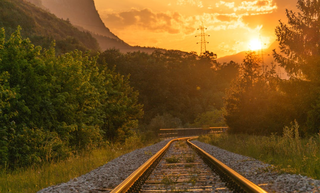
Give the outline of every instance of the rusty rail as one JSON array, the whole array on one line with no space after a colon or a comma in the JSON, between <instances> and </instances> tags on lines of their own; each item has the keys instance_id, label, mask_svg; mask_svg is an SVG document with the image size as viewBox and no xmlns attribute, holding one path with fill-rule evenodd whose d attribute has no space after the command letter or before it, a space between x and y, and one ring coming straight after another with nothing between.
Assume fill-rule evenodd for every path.
<instances>
[{"instance_id":1,"label":"rusty rail","mask_svg":"<svg viewBox=\"0 0 320 193\"><path fill-rule=\"evenodd\" d=\"M230 186L237 192L260 193L267 193L267 192L255 184L238 173L212 156L188 140L187 139L187 143L199 153L207 162L209 166L213 166L214 167L210 167L217 172L220 176L225 178L229 178L233 182L229 182Z\"/></svg>"}]
</instances>

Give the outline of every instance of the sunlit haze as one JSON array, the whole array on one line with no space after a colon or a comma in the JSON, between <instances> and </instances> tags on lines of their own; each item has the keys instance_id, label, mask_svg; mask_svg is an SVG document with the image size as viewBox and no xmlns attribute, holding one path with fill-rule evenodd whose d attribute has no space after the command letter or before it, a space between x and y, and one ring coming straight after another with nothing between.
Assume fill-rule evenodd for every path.
<instances>
[{"instance_id":1,"label":"sunlit haze","mask_svg":"<svg viewBox=\"0 0 320 193\"><path fill-rule=\"evenodd\" d=\"M252 39L249 44L249 46L250 50L254 50L252 51L256 50L260 50L262 47L262 42L258 39Z\"/></svg>"},{"instance_id":2,"label":"sunlit haze","mask_svg":"<svg viewBox=\"0 0 320 193\"><path fill-rule=\"evenodd\" d=\"M200 51L200 44L195 44L201 40L195 36L201 33L198 29L202 22L207 29L205 33L210 36L205 39L209 42L207 45L207 50L215 53L220 57L252 49L258 49L256 45L252 45L253 39L259 39L262 45L268 46L275 41L275 28L278 24L280 19L286 21L285 9L295 9L296 5L296 1L290 0L219 0L214 1L210 0L127 0L116 1L109 0L95 0L96 7L105 25L115 34L120 38L131 45L155 47L170 49L177 49L185 51Z\"/></svg>"}]
</instances>

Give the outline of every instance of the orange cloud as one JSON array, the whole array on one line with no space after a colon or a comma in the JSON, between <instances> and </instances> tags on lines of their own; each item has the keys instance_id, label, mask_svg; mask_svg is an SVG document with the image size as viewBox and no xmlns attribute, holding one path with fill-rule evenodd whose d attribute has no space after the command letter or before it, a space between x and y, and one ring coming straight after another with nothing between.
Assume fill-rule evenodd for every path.
<instances>
[{"instance_id":1,"label":"orange cloud","mask_svg":"<svg viewBox=\"0 0 320 193\"><path fill-rule=\"evenodd\" d=\"M241 1L240 3L232 2L221 1L217 3L216 2L216 7L219 8L226 8L230 10L228 11L235 12L243 11L250 12L260 12L273 11L277 9L277 7L275 3L273 3L273 0L256 0L252 1L248 0L250 1ZM228 10L223 10L226 11Z\"/></svg>"},{"instance_id":2,"label":"orange cloud","mask_svg":"<svg viewBox=\"0 0 320 193\"><path fill-rule=\"evenodd\" d=\"M240 6L234 8L234 11L239 11L243 10L247 11L260 12L272 11L277 9L277 7L273 2L272 0L260 0L256 1L242 1Z\"/></svg>"},{"instance_id":3,"label":"orange cloud","mask_svg":"<svg viewBox=\"0 0 320 193\"><path fill-rule=\"evenodd\" d=\"M200 8L203 8L203 2L200 0L177 0L177 5L181 6L182 5L189 5L196 6Z\"/></svg>"},{"instance_id":4,"label":"orange cloud","mask_svg":"<svg viewBox=\"0 0 320 193\"><path fill-rule=\"evenodd\" d=\"M102 14L103 19L108 26L114 29L122 29L127 28L133 26L141 28L139 29L147 30L155 32L167 32L171 34L176 34L181 32L181 30L190 32L191 31L190 27L187 27L189 23L185 23L184 18L180 14L176 12L172 13L156 13L148 9L136 10L138 9L132 9L128 11L117 13L112 13Z\"/></svg>"}]
</instances>

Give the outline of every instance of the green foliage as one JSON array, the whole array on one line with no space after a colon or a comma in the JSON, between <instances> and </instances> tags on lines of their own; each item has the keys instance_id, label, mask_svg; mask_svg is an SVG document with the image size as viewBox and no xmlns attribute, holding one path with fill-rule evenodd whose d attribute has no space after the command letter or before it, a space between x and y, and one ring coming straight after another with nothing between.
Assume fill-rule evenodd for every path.
<instances>
[{"instance_id":1,"label":"green foliage","mask_svg":"<svg viewBox=\"0 0 320 193\"><path fill-rule=\"evenodd\" d=\"M0 125L1 123L0 132L0 165L4 165L8 162L9 146L9 141L11 133L14 131L15 127L15 123L11 121L13 117L15 117L17 114L11 106L10 102L12 102L17 99L16 98L16 93L10 87L8 83L9 76L8 72L3 72L0 76Z\"/></svg>"},{"instance_id":2,"label":"green foliage","mask_svg":"<svg viewBox=\"0 0 320 193\"><path fill-rule=\"evenodd\" d=\"M0 106L1 110L0 127L1 136L0 141L0 164L12 167L19 167L53 161L66 158L73 153L84 149L89 150L100 145L103 140L118 140L124 142L132 133L132 129L137 128L138 120L143 114L142 107L138 102L138 94L129 86L128 79L103 66L97 65L97 57L93 57L76 50L72 52L56 57L54 47L41 53L41 47L36 47L27 39L22 39L19 29L11 35L9 39L5 41L5 33L3 28L0 34Z\"/></svg>"},{"instance_id":3,"label":"green foliage","mask_svg":"<svg viewBox=\"0 0 320 193\"><path fill-rule=\"evenodd\" d=\"M99 61L106 64L110 67L114 67L120 73L126 75L130 75L130 85L139 91L139 102L143 103L145 115L143 121L146 127L150 126L150 130L156 130L162 127L170 127L190 124L194 121L197 115L214 109L221 109L223 105L224 90L228 87L231 81L237 74L238 67L235 63L225 64L218 64L215 60L216 56L212 53L207 53L200 57L195 52L188 53L175 50L157 50L151 54L136 52L123 54L114 49L103 52L100 56ZM172 116L167 121L162 119L168 115ZM177 124L171 124L171 119L176 119ZM178 123L180 119L182 123Z\"/></svg>"},{"instance_id":4,"label":"green foliage","mask_svg":"<svg viewBox=\"0 0 320 193\"><path fill-rule=\"evenodd\" d=\"M225 110L223 109L219 110L215 109L214 110L203 113L197 116L197 117L194 122L193 126L196 127L201 127L205 125L213 127L225 126L226 125L224 119Z\"/></svg>"},{"instance_id":5,"label":"green foliage","mask_svg":"<svg viewBox=\"0 0 320 193\"><path fill-rule=\"evenodd\" d=\"M180 160L180 158L175 156L170 156L172 157L168 157L165 159L167 163L178 163Z\"/></svg>"}]
</instances>

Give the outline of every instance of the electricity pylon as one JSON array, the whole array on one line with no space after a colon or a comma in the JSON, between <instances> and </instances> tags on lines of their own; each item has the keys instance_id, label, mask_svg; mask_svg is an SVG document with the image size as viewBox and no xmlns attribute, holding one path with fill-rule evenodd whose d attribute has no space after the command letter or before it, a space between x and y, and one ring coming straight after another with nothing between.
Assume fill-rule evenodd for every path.
<instances>
[{"instance_id":1,"label":"electricity pylon","mask_svg":"<svg viewBox=\"0 0 320 193\"><path fill-rule=\"evenodd\" d=\"M208 35L205 33L205 29L206 30L208 29L204 27L203 24L196 30L200 30L200 34L201 35L197 35L194 37L198 37L200 36L201 40L202 41L196 43L199 44L200 42L200 56L204 54L206 51L206 44L210 42L208 42L206 41L206 37L210 37L210 35Z\"/></svg>"}]
</instances>

